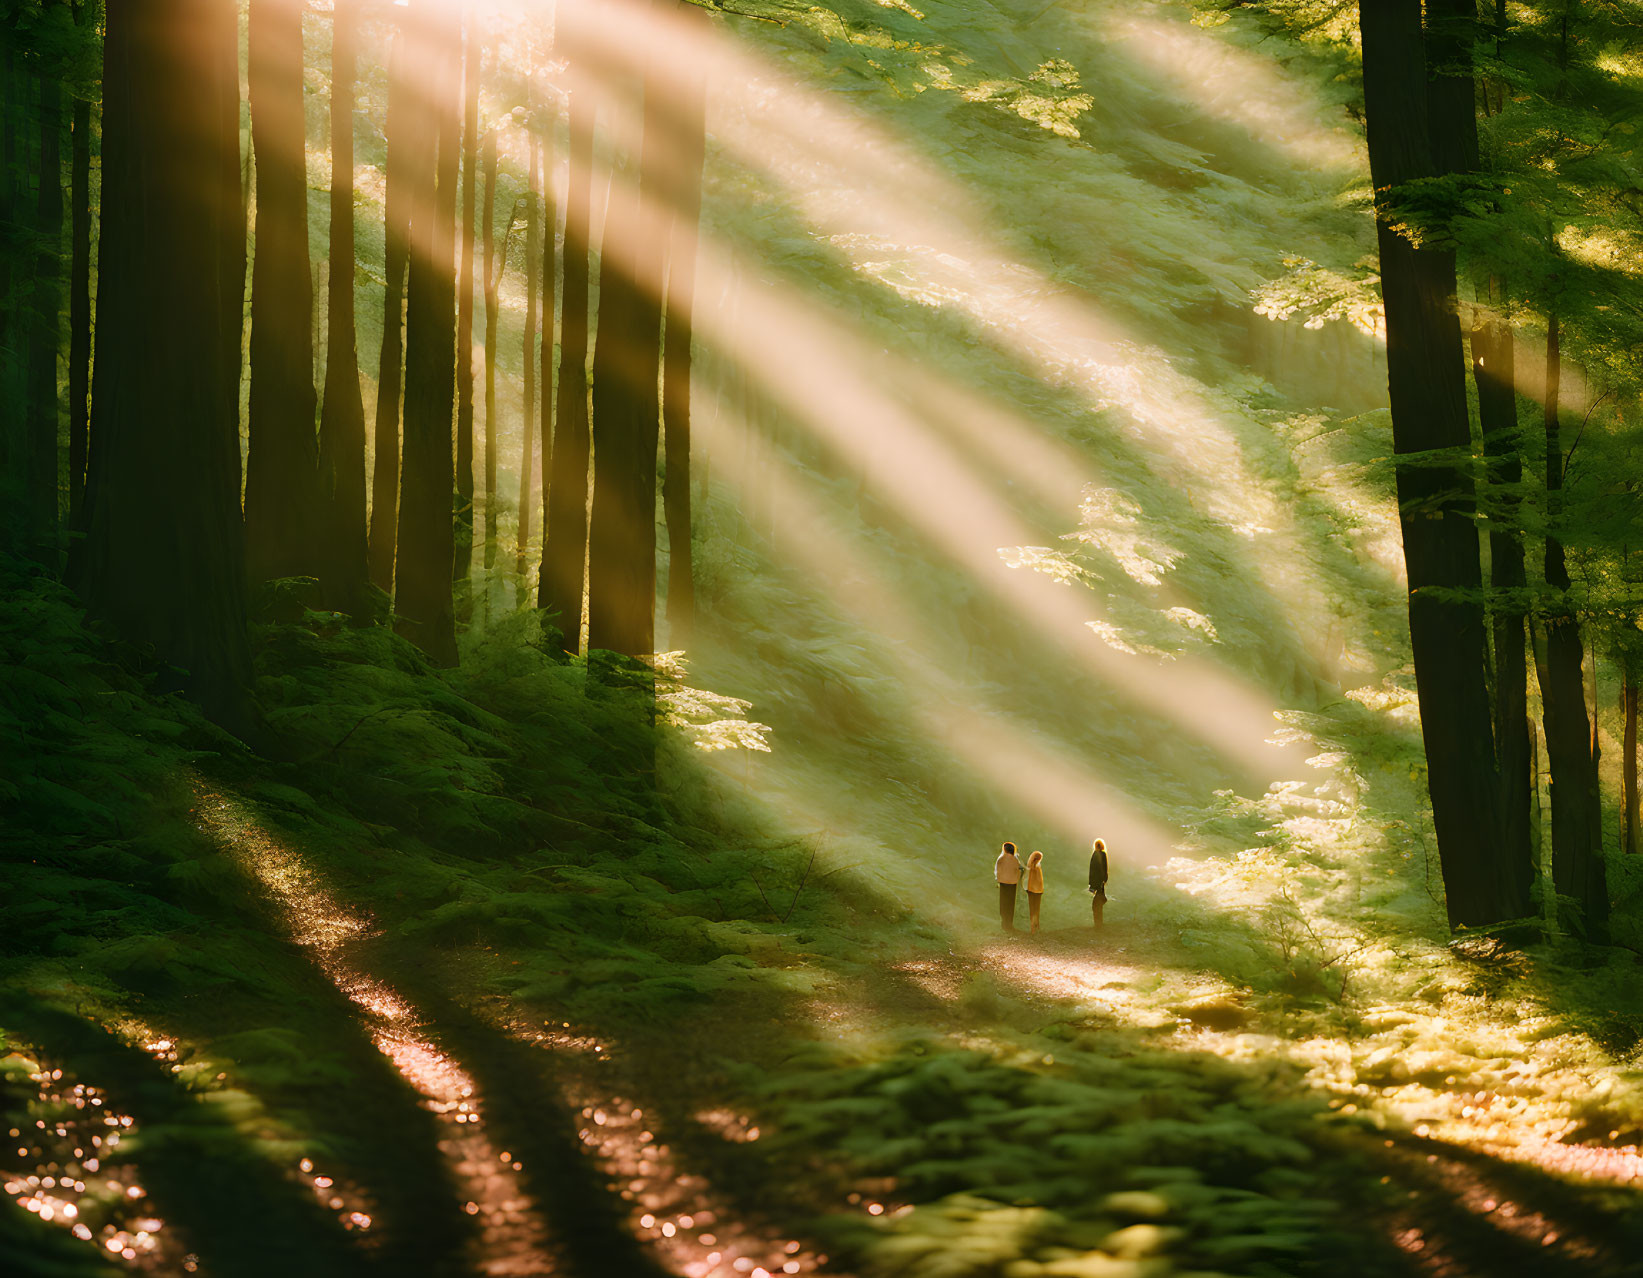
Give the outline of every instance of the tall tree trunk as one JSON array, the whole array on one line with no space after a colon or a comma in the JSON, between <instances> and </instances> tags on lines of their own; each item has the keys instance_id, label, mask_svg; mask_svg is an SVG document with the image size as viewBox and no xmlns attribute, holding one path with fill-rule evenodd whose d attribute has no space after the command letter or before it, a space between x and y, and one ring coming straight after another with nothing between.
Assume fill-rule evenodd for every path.
<instances>
[{"instance_id":1,"label":"tall tree trunk","mask_svg":"<svg viewBox=\"0 0 1643 1278\"><path fill-rule=\"evenodd\" d=\"M496 356L498 309L498 276L494 269L495 243L494 209L498 161L496 132L494 128L487 133L484 148L484 170L485 196L483 220L483 256L485 319L485 421L484 448L485 486L485 532L484 565L488 572L494 565L497 544L496 525L497 518L495 425L496 415Z\"/></svg>"},{"instance_id":2,"label":"tall tree trunk","mask_svg":"<svg viewBox=\"0 0 1643 1278\"><path fill-rule=\"evenodd\" d=\"M239 317L243 303L244 221L239 195L238 43L235 10L215 0L151 0L108 7L104 56L103 225L99 243L98 325L86 500L86 545L80 586L90 612L184 672L184 684L216 720L243 734L252 730L244 601L244 548L239 506Z\"/></svg>"},{"instance_id":3,"label":"tall tree trunk","mask_svg":"<svg viewBox=\"0 0 1643 1278\"><path fill-rule=\"evenodd\" d=\"M406 32L396 33L390 55L386 139L384 221L385 257L385 300L374 429L374 461L369 539L370 579L381 590L392 593L394 582L400 472L400 438L405 280L409 247L410 200L406 189L410 164L418 161L408 135L417 122L417 96L423 89L409 77Z\"/></svg>"},{"instance_id":4,"label":"tall tree trunk","mask_svg":"<svg viewBox=\"0 0 1643 1278\"><path fill-rule=\"evenodd\" d=\"M54 68L46 68L39 77L39 175L34 229L35 245L31 302L28 377L29 446L28 495L31 552L54 573L58 570L60 466L57 362L60 344L60 292L62 217L62 192L60 150L61 122L61 85Z\"/></svg>"},{"instance_id":5,"label":"tall tree trunk","mask_svg":"<svg viewBox=\"0 0 1643 1278\"><path fill-rule=\"evenodd\" d=\"M1451 925L1477 925L1515 916L1517 904L1501 859L1501 807L1486 676L1485 626L1481 604L1434 598L1432 591L1462 590L1477 598L1482 582L1469 462L1470 434L1452 252L1416 247L1397 230L1391 211L1382 205L1377 218L1395 454L1455 450L1455 462L1402 462L1396 472L1408 580L1411 639L1428 765L1429 785ZM1370 162L1376 194L1435 173L1428 133L1427 93L1420 0L1364 0L1359 5Z\"/></svg>"},{"instance_id":6,"label":"tall tree trunk","mask_svg":"<svg viewBox=\"0 0 1643 1278\"><path fill-rule=\"evenodd\" d=\"M1625 830L1623 850L1628 855L1638 852L1639 798L1637 771L1637 742L1638 686L1633 660L1629 656L1624 659L1622 702L1624 723L1623 736L1623 803Z\"/></svg>"},{"instance_id":7,"label":"tall tree trunk","mask_svg":"<svg viewBox=\"0 0 1643 1278\"><path fill-rule=\"evenodd\" d=\"M322 487L328 518L322 580L327 606L361 618L366 610L365 590L369 577L366 515L365 418L359 378L353 283L355 254L353 160L353 108L360 0L335 0L332 66L332 182L330 196L327 357L320 437Z\"/></svg>"},{"instance_id":8,"label":"tall tree trunk","mask_svg":"<svg viewBox=\"0 0 1643 1278\"><path fill-rule=\"evenodd\" d=\"M539 161L540 149L534 130L529 137L528 183L526 197L526 241L525 268L527 288L527 304L524 318L522 448L519 482L515 569L518 593L522 604L527 588L524 578L531 528L533 457L537 363L536 337L539 273L538 251L539 243L538 213Z\"/></svg>"},{"instance_id":9,"label":"tall tree trunk","mask_svg":"<svg viewBox=\"0 0 1643 1278\"><path fill-rule=\"evenodd\" d=\"M251 0L248 27L248 81L257 176L252 299L250 419L245 492L245 519L249 580L254 584L272 578L319 575L317 525L320 512L311 278L308 245L303 78L302 5L299 0Z\"/></svg>"},{"instance_id":10,"label":"tall tree trunk","mask_svg":"<svg viewBox=\"0 0 1643 1278\"><path fill-rule=\"evenodd\" d=\"M1471 333L1473 367L1487 463L1494 664L1494 723L1501 775L1501 855L1509 889L1519 903L1519 916L1529 913L1536 870L1530 839L1531 771L1530 725L1527 698L1526 571L1516 491L1522 479L1516 398L1514 337L1507 321L1481 314ZM1491 293L1503 292L1492 280Z\"/></svg>"},{"instance_id":11,"label":"tall tree trunk","mask_svg":"<svg viewBox=\"0 0 1643 1278\"><path fill-rule=\"evenodd\" d=\"M0 92L4 92L0 107L0 549L8 549L21 538L25 488L25 437L20 410L24 399L15 389L14 334L12 292L12 258L20 239L16 219L22 193L13 189L16 163L16 121L20 82L10 29L0 27Z\"/></svg>"},{"instance_id":12,"label":"tall tree trunk","mask_svg":"<svg viewBox=\"0 0 1643 1278\"><path fill-rule=\"evenodd\" d=\"M407 17L416 49L414 82L427 95L418 108L419 127L414 132L420 143L407 157L412 197L410 255L406 323L406 379L395 604L403 633L443 666L457 664L452 588L453 540L453 485L452 428L455 392L455 298L454 259L461 114L460 65L460 14L437 0L419 0Z\"/></svg>"},{"instance_id":13,"label":"tall tree trunk","mask_svg":"<svg viewBox=\"0 0 1643 1278\"><path fill-rule=\"evenodd\" d=\"M635 657L654 651L655 515L659 408L657 386L661 333L661 280L664 246L661 236L652 233L657 197L656 171L662 158L665 118L660 95L648 69L649 57L642 55L646 65L639 91L643 97L642 133L626 182L614 178L600 260L598 338L594 357L592 415L594 488L589 517L588 602L589 648Z\"/></svg>"},{"instance_id":14,"label":"tall tree trunk","mask_svg":"<svg viewBox=\"0 0 1643 1278\"><path fill-rule=\"evenodd\" d=\"M665 452L663 498L669 548L667 596L668 644L675 649L687 648L693 640L695 609L692 554L691 468L691 387L694 290L705 139L706 81L698 60L686 59L683 97L673 108L676 132L671 147L674 178L670 195L672 218L669 240L665 305L662 409ZM680 5L680 16L694 30L706 33L706 13L689 3Z\"/></svg>"},{"instance_id":15,"label":"tall tree trunk","mask_svg":"<svg viewBox=\"0 0 1643 1278\"><path fill-rule=\"evenodd\" d=\"M1509 912L1518 918L1530 913L1535 868L1530 847L1530 802L1524 552L1517 522L1521 461L1518 439L1513 337L1508 323L1480 314L1471 334L1472 360L1485 453L1488 460L1487 513L1489 517L1494 668L1493 722L1500 776L1500 861ZM1479 31L1475 0L1429 0L1426 6L1426 54L1429 71L1428 114L1435 170L1441 173L1474 173L1479 163L1474 53ZM1504 306L1503 289L1491 279L1492 300Z\"/></svg>"},{"instance_id":16,"label":"tall tree trunk","mask_svg":"<svg viewBox=\"0 0 1643 1278\"><path fill-rule=\"evenodd\" d=\"M544 542L546 517L546 498L552 446L555 380L555 319L558 282L555 257L556 211L553 190L554 136L558 116L550 96L545 100L541 111L542 129L542 241L540 253L541 297L541 342L538 385L540 454L526 487L538 481L543 501ZM530 597L530 587L521 574L518 604L525 607Z\"/></svg>"},{"instance_id":17,"label":"tall tree trunk","mask_svg":"<svg viewBox=\"0 0 1643 1278\"><path fill-rule=\"evenodd\" d=\"M1554 884L1561 903L1568 897L1574 911L1559 909L1565 925L1595 940L1607 935L1608 903L1600 833L1598 781L1589 728L1582 664L1583 646L1580 628L1567 595L1570 585L1563 547L1556 531L1561 513L1564 462L1558 423L1561 367L1559 321L1554 307L1548 314L1547 359L1544 410L1546 455L1545 472L1548 530L1545 541L1545 579L1557 596L1543 614L1545 641L1537 649L1537 669L1541 690L1549 772Z\"/></svg>"},{"instance_id":18,"label":"tall tree trunk","mask_svg":"<svg viewBox=\"0 0 1643 1278\"><path fill-rule=\"evenodd\" d=\"M592 149L596 102L589 88L572 88L568 113L568 168L562 276L560 362L555 432L552 444L544 552L539 573L538 607L556 615L566 650L573 653L579 649L583 619L584 573L587 551L588 470L590 455L587 366L589 335L589 276ZM572 60L578 57L568 22L562 22L560 44L563 55Z\"/></svg>"},{"instance_id":19,"label":"tall tree trunk","mask_svg":"<svg viewBox=\"0 0 1643 1278\"><path fill-rule=\"evenodd\" d=\"M90 284L91 222L89 182L92 118L91 102L84 98L76 98L72 111L70 207L71 211L71 239L69 311L70 333L68 378L69 392L68 493L70 528L81 529L88 441L91 358L91 307ZM77 23L86 21L86 5L77 5Z\"/></svg>"},{"instance_id":20,"label":"tall tree trunk","mask_svg":"<svg viewBox=\"0 0 1643 1278\"><path fill-rule=\"evenodd\" d=\"M478 108L482 53L477 6L470 6L467 19L463 122L463 217L458 280L457 357L456 368L457 390L456 475L457 507L453 571L456 579L465 581L469 576L472 558L474 513L473 454L473 321L474 299L473 278L478 156Z\"/></svg>"}]
</instances>

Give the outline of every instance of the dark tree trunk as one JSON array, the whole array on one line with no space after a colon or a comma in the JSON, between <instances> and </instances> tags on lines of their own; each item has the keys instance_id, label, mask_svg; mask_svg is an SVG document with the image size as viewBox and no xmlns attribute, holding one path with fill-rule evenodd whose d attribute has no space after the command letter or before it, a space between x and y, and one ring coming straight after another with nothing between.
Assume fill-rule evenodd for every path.
<instances>
[{"instance_id":1,"label":"dark tree trunk","mask_svg":"<svg viewBox=\"0 0 1643 1278\"><path fill-rule=\"evenodd\" d=\"M90 282L91 224L89 182L92 118L91 103L77 97L72 110L71 167L71 243L69 311L70 333L68 378L69 392L68 483L69 527L81 529L89 426L89 398L92 336ZM83 5L77 18L84 20Z\"/></svg>"},{"instance_id":2,"label":"dark tree trunk","mask_svg":"<svg viewBox=\"0 0 1643 1278\"><path fill-rule=\"evenodd\" d=\"M515 569L521 603L527 588L524 578L531 528L532 487L537 359L535 347L539 276L538 250L539 242L538 215L539 143L533 132L529 139L528 183L526 197L526 241L525 268L527 288L527 306L524 318L522 448L519 482Z\"/></svg>"},{"instance_id":3,"label":"dark tree trunk","mask_svg":"<svg viewBox=\"0 0 1643 1278\"><path fill-rule=\"evenodd\" d=\"M332 75L332 181L330 205L327 359L320 437L321 478L328 523L322 561L324 595L327 606L361 618L366 610L365 589L369 578L366 516L365 419L359 378L353 283L355 256L353 162L353 107L360 0L335 0Z\"/></svg>"},{"instance_id":4,"label":"dark tree trunk","mask_svg":"<svg viewBox=\"0 0 1643 1278\"><path fill-rule=\"evenodd\" d=\"M1563 925L1597 941L1607 934L1608 908L1605 869L1601 854L1600 799L1582 669L1583 645L1580 627L1567 594L1570 586L1562 543L1556 533L1561 512L1564 462L1558 423L1561 367L1559 321L1554 308L1548 315L1547 364L1544 406L1548 532L1545 541L1545 579L1556 595L1543 616L1545 639L1537 651L1537 669L1541 690L1549 776L1554 881Z\"/></svg>"},{"instance_id":5,"label":"dark tree trunk","mask_svg":"<svg viewBox=\"0 0 1643 1278\"><path fill-rule=\"evenodd\" d=\"M1500 790L1493 743L1482 604L1434 598L1432 591L1463 590L1476 600L1482 587L1472 478L1467 467L1470 439L1452 252L1416 247L1396 230L1390 212L1383 212L1377 226L1387 333L1388 377L1396 455L1454 449L1452 464L1427 458L1397 466L1397 486L1408 579L1410 628L1433 811L1451 925L1484 924L1517 915L1519 908L1501 857ZM1428 133L1420 0L1379 0L1359 4L1371 173L1377 193L1435 173Z\"/></svg>"},{"instance_id":6,"label":"dark tree trunk","mask_svg":"<svg viewBox=\"0 0 1643 1278\"><path fill-rule=\"evenodd\" d=\"M453 538L453 485L452 428L455 392L455 293L454 264L461 119L460 60L460 15L437 0L424 0L410 9L409 21L416 48L414 81L427 96L418 109L417 142L407 157L411 194L411 242L406 321L406 378L395 606L403 633L440 664L455 665L457 660L452 590Z\"/></svg>"},{"instance_id":7,"label":"dark tree trunk","mask_svg":"<svg viewBox=\"0 0 1643 1278\"><path fill-rule=\"evenodd\" d=\"M487 570L493 569L497 545L496 524L497 519L495 426L496 410L496 379L495 360L498 313L498 277L494 269L495 243L494 224L495 192L498 162L496 133L493 128L486 136L484 150L485 198L483 220L483 260L485 315L485 421L484 448L485 486L485 532L484 565Z\"/></svg>"},{"instance_id":8,"label":"dark tree trunk","mask_svg":"<svg viewBox=\"0 0 1643 1278\"><path fill-rule=\"evenodd\" d=\"M0 107L0 233L0 549L9 549L20 538L24 501L25 440L20 412L24 398L15 390L14 336L12 286L12 259L19 242L16 215L22 193L13 190L16 159L16 119L20 77L17 72L10 28L0 28L0 92L4 92Z\"/></svg>"},{"instance_id":9,"label":"dark tree trunk","mask_svg":"<svg viewBox=\"0 0 1643 1278\"><path fill-rule=\"evenodd\" d=\"M1515 489L1521 478L1512 333L1507 323L1480 316L1471 333L1473 366L1488 474L1486 513L1489 517L1494 667L1493 722L1500 777L1500 860L1511 912L1521 917L1530 913L1535 867L1530 846L1530 765L1525 608L1526 576ZM1479 165L1474 54L1479 29L1475 0L1430 0L1426 7L1426 60L1432 72L1428 88L1428 114L1435 168L1440 173L1473 173Z\"/></svg>"},{"instance_id":10,"label":"dark tree trunk","mask_svg":"<svg viewBox=\"0 0 1643 1278\"><path fill-rule=\"evenodd\" d=\"M478 157L478 108L482 55L477 8L470 7L467 22L463 120L463 212L458 287L457 350L456 513L453 572L457 580L468 579L472 558L474 513L473 454L473 321L474 299L473 279Z\"/></svg>"},{"instance_id":11,"label":"dark tree trunk","mask_svg":"<svg viewBox=\"0 0 1643 1278\"><path fill-rule=\"evenodd\" d=\"M552 445L544 550L539 576L538 607L556 615L567 652L579 650L583 616L585 558L587 553L587 511L590 440L587 397L588 385L590 213L593 133L596 104L590 90L572 88L568 116L568 170L562 276L560 362L555 433ZM574 60L579 54L570 39L560 39L565 56Z\"/></svg>"},{"instance_id":12,"label":"dark tree trunk","mask_svg":"<svg viewBox=\"0 0 1643 1278\"><path fill-rule=\"evenodd\" d=\"M370 580L383 591L392 592L394 584L400 472L400 433L405 281L409 246L410 199L406 188L409 177L408 164L416 160L410 133L416 125L419 88L409 76L406 32L395 35L390 56L386 140L384 222L386 284L382 343L379 356L378 391L374 427L374 461L369 539Z\"/></svg>"},{"instance_id":13,"label":"dark tree trunk","mask_svg":"<svg viewBox=\"0 0 1643 1278\"><path fill-rule=\"evenodd\" d=\"M239 193L238 43L234 8L215 0L151 0L108 7L104 57L103 226L99 244L98 327L86 500L86 539L81 586L89 611L184 673L184 684L214 718L242 734L250 730L238 428L239 342L244 279L244 218Z\"/></svg>"},{"instance_id":14,"label":"dark tree trunk","mask_svg":"<svg viewBox=\"0 0 1643 1278\"><path fill-rule=\"evenodd\" d=\"M248 79L256 169L257 210L253 261L249 446L246 469L245 516L249 582L293 576L318 576L319 461L314 380L313 303L308 246L303 78L302 6L299 0L251 0L248 28Z\"/></svg>"},{"instance_id":15,"label":"dark tree trunk","mask_svg":"<svg viewBox=\"0 0 1643 1278\"><path fill-rule=\"evenodd\" d=\"M35 214L28 366L28 455L27 498L30 515L29 543L32 555L55 573L58 569L60 467L57 363L60 343L60 253L63 208L60 154L61 118L61 83L49 68L39 76L39 176Z\"/></svg>"},{"instance_id":16,"label":"dark tree trunk","mask_svg":"<svg viewBox=\"0 0 1643 1278\"><path fill-rule=\"evenodd\" d=\"M546 497L552 447L555 379L555 331L556 297L558 284L555 255L556 212L552 182L556 112L550 97L542 106L542 239L540 253L541 299L541 341L538 384L540 456L531 468L531 475L522 481L527 491L542 493L544 526L546 522ZM524 607L530 600L529 584L521 573L518 604Z\"/></svg>"},{"instance_id":17,"label":"dark tree trunk","mask_svg":"<svg viewBox=\"0 0 1643 1278\"><path fill-rule=\"evenodd\" d=\"M626 180L614 178L600 259L598 338L594 357L592 411L594 485L589 524L588 581L589 647L635 658L654 651L655 515L659 408L657 386L661 333L663 240L647 229L654 224L657 195L656 169L663 161L665 122L661 97L647 67L640 89L644 103L641 138Z\"/></svg>"},{"instance_id":18,"label":"dark tree trunk","mask_svg":"<svg viewBox=\"0 0 1643 1278\"><path fill-rule=\"evenodd\" d=\"M675 180L669 184L672 209L665 304L662 408L665 452L663 498L669 548L667 595L668 644L675 649L687 648L693 640L695 613L692 552L691 472L691 385L694 288L705 142L706 82L697 62L686 59L683 98L673 108L676 132L671 149ZM706 28L706 13L688 3L680 6L680 17L696 30Z\"/></svg>"},{"instance_id":19,"label":"dark tree trunk","mask_svg":"<svg viewBox=\"0 0 1643 1278\"><path fill-rule=\"evenodd\" d=\"M1634 854L1638 851L1639 797L1637 778L1637 740L1638 686L1632 660L1627 658L1623 675L1622 703L1624 723L1623 736L1623 803L1625 830L1623 849L1626 854Z\"/></svg>"},{"instance_id":20,"label":"dark tree trunk","mask_svg":"<svg viewBox=\"0 0 1643 1278\"><path fill-rule=\"evenodd\" d=\"M1530 811L1532 790L1530 728L1527 695L1526 572L1516 490L1522 479L1516 398L1514 338L1509 325L1504 321L1481 316L1471 335L1473 367L1487 462L1491 563L1490 584L1493 595L1494 723L1501 775L1501 856L1509 890L1520 904L1519 915L1529 914L1536 868L1531 844Z\"/></svg>"}]
</instances>

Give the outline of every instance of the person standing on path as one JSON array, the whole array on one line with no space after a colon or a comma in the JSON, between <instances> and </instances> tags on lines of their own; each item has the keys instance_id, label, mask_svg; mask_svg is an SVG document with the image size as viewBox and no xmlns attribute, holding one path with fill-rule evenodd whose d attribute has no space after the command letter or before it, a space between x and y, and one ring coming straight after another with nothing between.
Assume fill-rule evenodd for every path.
<instances>
[{"instance_id":1,"label":"person standing on path","mask_svg":"<svg viewBox=\"0 0 1643 1278\"><path fill-rule=\"evenodd\" d=\"M1094 927L1099 930L1103 925L1103 913L1107 898L1105 889L1109 874L1109 862L1104 840L1097 838L1093 842L1089 864L1088 886L1092 897L1092 913Z\"/></svg>"},{"instance_id":2,"label":"person standing on path","mask_svg":"<svg viewBox=\"0 0 1643 1278\"><path fill-rule=\"evenodd\" d=\"M1012 842L1005 842L995 864L995 877L999 890L999 906L1001 923L1004 931L1014 931L1014 915L1017 887L1021 879L1022 867L1017 857L1016 845Z\"/></svg>"},{"instance_id":3,"label":"person standing on path","mask_svg":"<svg viewBox=\"0 0 1643 1278\"><path fill-rule=\"evenodd\" d=\"M1043 856L1041 851L1036 850L1031 853L1027 864L1025 886L1029 911L1030 933L1037 934L1040 929L1040 911L1044 891Z\"/></svg>"}]
</instances>

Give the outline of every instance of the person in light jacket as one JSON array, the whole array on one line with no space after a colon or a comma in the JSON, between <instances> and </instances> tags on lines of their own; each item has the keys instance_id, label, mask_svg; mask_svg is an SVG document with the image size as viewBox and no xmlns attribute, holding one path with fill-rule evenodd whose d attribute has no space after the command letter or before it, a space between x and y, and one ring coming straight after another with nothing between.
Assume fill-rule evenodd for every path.
<instances>
[{"instance_id":1,"label":"person in light jacket","mask_svg":"<svg viewBox=\"0 0 1643 1278\"><path fill-rule=\"evenodd\" d=\"M1017 889L1022 873L1022 867L1017 857L1016 845L1012 842L1005 842L995 864L995 877L999 891L999 908L1002 927L1007 931L1014 931L1014 914Z\"/></svg>"},{"instance_id":2,"label":"person in light jacket","mask_svg":"<svg viewBox=\"0 0 1643 1278\"><path fill-rule=\"evenodd\" d=\"M1109 875L1109 863L1105 842L1097 837L1092 846L1089 867L1088 885L1092 898L1092 911L1094 928L1099 929L1103 926L1103 913L1107 898L1105 890Z\"/></svg>"},{"instance_id":3,"label":"person in light jacket","mask_svg":"<svg viewBox=\"0 0 1643 1278\"><path fill-rule=\"evenodd\" d=\"M1027 863L1025 885L1029 912L1030 932L1035 935L1040 929L1040 911L1044 891L1043 856L1041 851L1035 850L1031 854Z\"/></svg>"}]
</instances>

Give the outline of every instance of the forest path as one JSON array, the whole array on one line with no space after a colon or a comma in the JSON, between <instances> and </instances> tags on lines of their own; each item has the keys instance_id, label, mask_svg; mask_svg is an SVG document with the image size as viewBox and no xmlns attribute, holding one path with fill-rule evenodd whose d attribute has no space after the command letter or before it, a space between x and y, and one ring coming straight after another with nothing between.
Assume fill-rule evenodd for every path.
<instances>
[{"instance_id":1,"label":"forest path","mask_svg":"<svg viewBox=\"0 0 1643 1278\"><path fill-rule=\"evenodd\" d=\"M485 1123L484 1100L471 1074L438 1044L430 1032L430 1016L362 960L361 944L370 934L370 920L338 898L295 848L271 832L248 803L201 782L196 784L198 823L277 906L293 942L311 952L315 963L356 1008L376 1045L442 1125L439 1148L465 1198L463 1208L479 1224L475 1272L496 1278L555 1273L541 1219L519 1183L520 1162L500 1147ZM358 1216L327 1175L313 1176L316 1192L336 1210ZM306 1158L300 1171L308 1177L315 1169Z\"/></svg>"},{"instance_id":2,"label":"forest path","mask_svg":"<svg viewBox=\"0 0 1643 1278\"><path fill-rule=\"evenodd\" d=\"M440 1123L439 1150L477 1228L465 1272L490 1278L535 1278L540 1275L718 1278L769 1278L813 1272L827 1259L794 1238L740 1218L733 1201L691 1170L650 1129L643 1108L623 1094L622 1072L606 1045L567 1026L524 1024L508 1007L475 1007L450 991L470 985L457 963L431 973L425 955L388 947L369 917L327 886L297 848L271 830L250 803L201 782L196 785L198 822L274 902L291 936L354 1007L370 1037ZM303 1159L300 1169L323 1202L355 1227L417 1231L419 1221L372 1220L358 1208L371 1202L371 1186L344 1185ZM746 1123L722 1114L729 1139L746 1139ZM432 1255L427 1272L448 1272Z\"/></svg>"}]
</instances>

